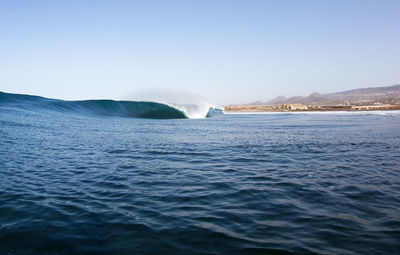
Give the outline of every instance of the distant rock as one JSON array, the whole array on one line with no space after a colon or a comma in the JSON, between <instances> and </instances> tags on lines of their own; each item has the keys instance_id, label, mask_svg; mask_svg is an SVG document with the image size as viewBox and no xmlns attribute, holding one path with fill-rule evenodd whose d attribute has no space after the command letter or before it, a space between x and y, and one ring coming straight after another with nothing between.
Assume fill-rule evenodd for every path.
<instances>
[{"instance_id":1,"label":"distant rock","mask_svg":"<svg viewBox=\"0 0 400 255\"><path fill-rule=\"evenodd\" d=\"M311 97L321 97L322 95L320 93L316 92L313 93L308 96Z\"/></svg>"}]
</instances>

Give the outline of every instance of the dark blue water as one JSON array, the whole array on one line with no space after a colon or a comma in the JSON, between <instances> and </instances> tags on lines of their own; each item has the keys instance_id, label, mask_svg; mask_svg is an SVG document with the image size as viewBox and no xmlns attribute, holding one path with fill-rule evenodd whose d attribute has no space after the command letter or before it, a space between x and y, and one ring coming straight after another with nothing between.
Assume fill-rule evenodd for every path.
<instances>
[{"instance_id":1,"label":"dark blue water","mask_svg":"<svg viewBox=\"0 0 400 255\"><path fill-rule=\"evenodd\" d=\"M169 119L163 120L81 114L70 111L24 107L16 103L3 102L0 106L0 254L400 254L400 114L393 112L378 113L300 114L220 115L204 119Z\"/></svg>"}]
</instances>

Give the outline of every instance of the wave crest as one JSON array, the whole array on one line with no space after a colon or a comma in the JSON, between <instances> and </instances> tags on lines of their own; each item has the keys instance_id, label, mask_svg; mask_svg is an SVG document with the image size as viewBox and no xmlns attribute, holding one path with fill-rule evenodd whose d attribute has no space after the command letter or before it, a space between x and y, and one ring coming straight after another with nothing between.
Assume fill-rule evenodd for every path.
<instances>
[{"instance_id":1,"label":"wave crest","mask_svg":"<svg viewBox=\"0 0 400 255\"><path fill-rule=\"evenodd\" d=\"M116 116L141 118L164 119L200 118L211 117L210 111L214 109L211 105L205 104L190 104L180 105L176 104L142 101L126 101L104 100L95 100L67 101L54 99L50 99L36 96L5 93L0 91L0 104L11 104L14 106L34 110L39 110L44 109L48 110L61 111L108 116Z\"/></svg>"}]
</instances>

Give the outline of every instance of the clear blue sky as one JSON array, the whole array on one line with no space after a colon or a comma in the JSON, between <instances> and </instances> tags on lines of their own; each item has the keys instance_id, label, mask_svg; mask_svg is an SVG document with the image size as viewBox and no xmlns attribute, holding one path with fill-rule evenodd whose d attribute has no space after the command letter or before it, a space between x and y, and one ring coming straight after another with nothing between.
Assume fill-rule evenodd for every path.
<instances>
[{"instance_id":1,"label":"clear blue sky","mask_svg":"<svg viewBox=\"0 0 400 255\"><path fill-rule=\"evenodd\" d=\"M288 1L132 1L40 1L0 0L0 91L33 94L56 98L73 99L106 98L119 99L126 98L140 90L158 88L177 91L187 91L201 94L220 104L266 100L277 96L307 95L315 91L323 93L370 86L386 86L400 83L400 1L374 0Z\"/></svg>"}]
</instances>

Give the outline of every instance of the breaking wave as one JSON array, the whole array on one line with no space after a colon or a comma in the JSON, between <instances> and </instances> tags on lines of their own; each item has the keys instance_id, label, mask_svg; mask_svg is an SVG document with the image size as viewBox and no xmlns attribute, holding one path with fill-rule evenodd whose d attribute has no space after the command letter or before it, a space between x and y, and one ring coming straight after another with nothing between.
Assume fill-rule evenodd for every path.
<instances>
[{"instance_id":1,"label":"breaking wave","mask_svg":"<svg viewBox=\"0 0 400 255\"><path fill-rule=\"evenodd\" d=\"M71 101L52 99L36 96L0 92L0 104L7 104L22 108L33 110L45 109L49 110L81 113L86 114L90 114L106 116L115 116L141 118L162 119L204 118L213 115L212 112L219 111L209 105L177 105L164 103L141 101L126 101L104 100L93 100Z\"/></svg>"},{"instance_id":2,"label":"breaking wave","mask_svg":"<svg viewBox=\"0 0 400 255\"><path fill-rule=\"evenodd\" d=\"M211 117L217 114L222 113L222 110L219 109L212 105L204 103L205 104L181 104L165 103L168 105L183 112L187 118L194 119L209 117Z\"/></svg>"}]
</instances>

